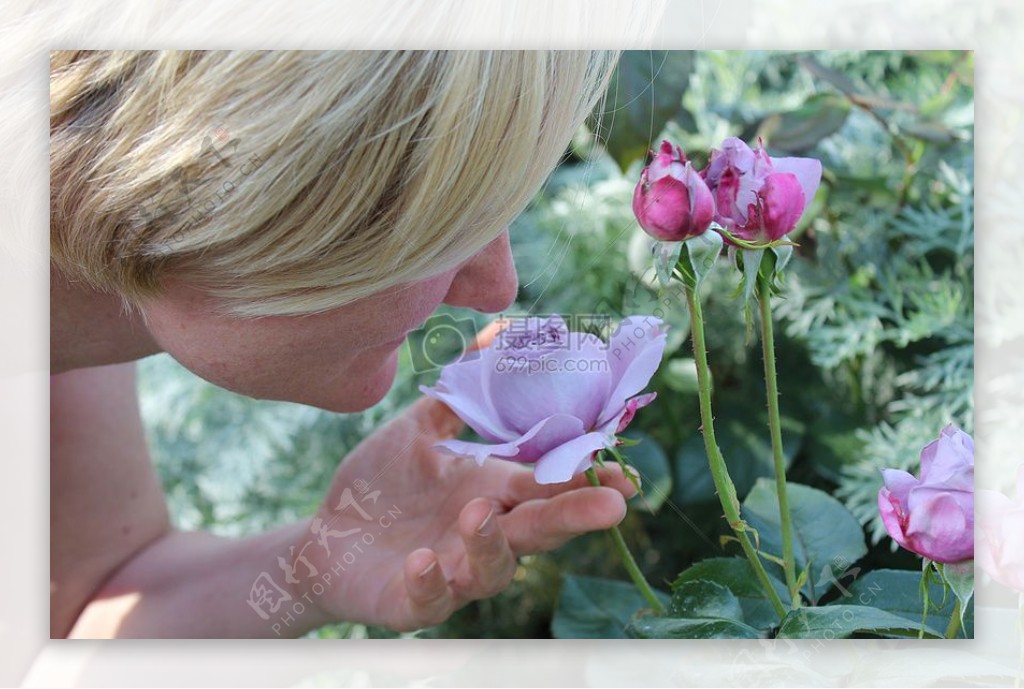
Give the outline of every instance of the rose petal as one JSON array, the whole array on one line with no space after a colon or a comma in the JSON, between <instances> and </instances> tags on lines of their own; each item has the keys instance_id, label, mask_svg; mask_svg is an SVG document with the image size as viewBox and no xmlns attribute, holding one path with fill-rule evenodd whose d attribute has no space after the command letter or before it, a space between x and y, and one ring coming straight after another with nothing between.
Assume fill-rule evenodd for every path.
<instances>
[{"instance_id":1,"label":"rose petal","mask_svg":"<svg viewBox=\"0 0 1024 689\"><path fill-rule=\"evenodd\" d=\"M915 488L911 495L911 508L906 530L906 537L911 550L940 563L958 562L973 558L974 554L974 542L973 515L968 519L961 506L949 493L925 488Z\"/></svg>"},{"instance_id":2,"label":"rose petal","mask_svg":"<svg viewBox=\"0 0 1024 689\"><path fill-rule=\"evenodd\" d=\"M635 190L632 206L634 213L643 229L653 236L664 241L677 241L685 238L687 231L693 220L691 195L685 183L679 179L671 176L666 176L652 182L640 181Z\"/></svg>"},{"instance_id":3,"label":"rose petal","mask_svg":"<svg viewBox=\"0 0 1024 689\"><path fill-rule=\"evenodd\" d=\"M535 479L541 484L563 483L569 480L575 475L589 466L590 456L595 452L608 446L610 439L607 435L594 432L574 439L550 451L538 460L535 467Z\"/></svg>"},{"instance_id":4,"label":"rose petal","mask_svg":"<svg viewBox=\"0 0 1024 689\"><path fill-rule=\"evenodd\" d=\"M438 385L432 388L424 385L419 386L419 390L426 395L442 401L471 428L483 438L496 442L507 442L521 435L505 427L491 403L490 398L481 387L482 377L478 374L474 385L469 385L459 379L464 375L468 378L473 374L471 369L457 372L453 372L448 375L449 382L458 381L451 387L439 381ZM464 366L465 364L446 367L445 372L458 366Z\"/></svg>"},{"instance_id":5,"label":"rose petal","mask_svg":"<svg viewBox=\"0 0 1024 689\"><path fill-rule=\"evenodd\" d=\"M536 432L530 434L520 445L519 461L534 462L553 449L583 435L587 432L583 422L579 418L565 414L555 414L538 424Z\"/></svg>"},{"instance_id":6,"label":"rose petal","mask_svg":"<svg viewBox=\"0 0 1024 689\"><path fill-rule=\"evenodd\" d=\"M519 452L519 441L497 444L488 444L450 439L434 444L434 448L445 451L451 455L472 458L477 464L482 466L488 457L494 457L502 459L518 461L517 456Z\"/></svg>"},{"instance_id":7,"label":"rose petal","mask_svg":"<svg viewBox=\"0 0 1024 689\"><path fill-rule=\"evenodd\" d=\"M906 511L902 503L894 497L888 489L883 487L878 493L878 506L881 519L888 534L902 547L907 548L906 539L903 526L903 521Z\"/></svg>"},{"instance_id":8,"label":"rose petal","mask_svg":"<svg viewBox=\"0 0 1024 689\"><path fill-rule=\"evenodd\" d=\"M928 485L939 485L959 490L973 490L974 482L974 469L973 452L967 450L966 444L961 437L943 432L938 439L925 446L921 453L921 472L922 482ZM970 436L958 431L961 436Z\"/></svg>"},{"instance_id":9,"label":"rose petal","mask_svg":"<svg viewBox=\"0 0 1024 689\"><path fill-rule=\"evenodd\" d=\"M822 174L822 166L820 161L812 158L791 157L773 158L771 160L773 172L792 173L797 179L803 191L806 205L811 205L820 183Z\"/></svg>"},{"instance_id":10,"label":"rose petal","mask_svg":"<svg viewBox=\"0 0 1024 689\"><path fill-rule=\"evenodd\" d=\"M490 376L490 390L503 425L515 431L525 431L541 420L557 414L568 414L580 419L589 429L594 426L607 398L611 383L611 376L607 350L598 338L576 338L557 346L548 348L508 349L494 363Z\"/></svg>"},{"instance_id":11,"label":"rose petal","mask_svg":"<svg viewBox=\"0 0 1024 689\"><path fill-rule=\"evenodd\" d=\"M611 391L597 421L597 426L602 426L612 419L619 416L625 408L626 400L642 391L647 385L660 365L666 342L666 332L661 326L661 320L650 316L638 317L625 318L609 340L607 354L611 370Z\"/></svg>"},{"instance_id":12,"label":"rose petal","mask_svg":"<svg viewBox=\"0 0 1024 689\"><path fill-rule=\"evenodd\" d=\"M627 400L624 408L620 414L614 417L606 423L597 428L598 431L612 434L618 434L625 430L632 421L636 411L650 404L657 396L657 392L651 392L646 394L637 396Z\"/></svg>"},{"instance_id":13,"label":"rose petal","mask_svg":"<svg viewBox=\"0 0 1024 689\"><path fill-rule=\"evenodd\" d=\"M882 469L883 480L886 488L899 502L905 505L911 489L917 486L921 483L917 478L905 471L892 469Z\"/></svg>"},{"instance_id":14,"label":"rose petal","mask_svg":"<svg viewBox=\"0 0 1024 689\"><path fill-rule=\"evenodd\" d=\"M794 229L805 208L805 197L795 175L781 172L774 172L767 176L758 194L761 223L768 239L772 241L778 240Z\"/></svg>"},{"instance_id":15,"label":"rose petal","mask_svg":"<svg viewBox=\"0 0 1024 689\"><path fill-rule=\"evenodd\" d=\"M583 423L575 417L559 414L541 420L520 437L510 442L495 444L478 443L453 439L438 442L434 447L445 450L454 455L472 457L480 466L488 456L526 463L535 461L549 450L585 433Z\"/></svg>"}]
</instances>

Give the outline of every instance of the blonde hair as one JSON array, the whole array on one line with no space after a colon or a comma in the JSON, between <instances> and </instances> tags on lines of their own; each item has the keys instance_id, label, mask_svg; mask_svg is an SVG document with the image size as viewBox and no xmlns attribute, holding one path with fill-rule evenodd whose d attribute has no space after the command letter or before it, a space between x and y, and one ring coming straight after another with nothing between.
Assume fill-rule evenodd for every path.
<instances>
[{"instance_id":1,"label":"blonde hair","mask_svg":"<svg viewBox=\"0 0 1024 689\"><path fill-rule=\"evenodd\" d=\"M159 51L63 51L51 53L51 260L63 274L136 303L160 292L161 279L171 275L222 300L226 311L243 316L298 314L324 311L390 287L438 274L463 262L486 246L528 203L564 153L567 143L602 95L617 57L615 53L506 51L289 52Z\"/></svg>"}]
</instances>

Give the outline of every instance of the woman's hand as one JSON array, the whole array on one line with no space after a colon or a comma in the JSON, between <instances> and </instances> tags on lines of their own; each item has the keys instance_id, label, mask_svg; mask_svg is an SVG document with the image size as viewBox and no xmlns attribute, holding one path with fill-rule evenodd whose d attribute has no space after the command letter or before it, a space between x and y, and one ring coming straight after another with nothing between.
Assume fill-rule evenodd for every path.
<instances>
[{"instance_id":1,"label":"woman's hand","mask_svg":"<svg viewBox=\"0 0 1024 689\"><path fill-rule=\"evenodd\" d=\"M469 459L451 457L432 448L436 442L458 435L464 424L441 402L423 397L356 447L339 467L325 501L312 523L311 532L293 548L292 584L300 599L311 601L324 621L356 621L382 625L398 630L410 630L438 624L469 601L495 595L510 583L520 555L552 550L576 535L616 525L626 514L625 499L636 491L617 465L600 471L603 487L589 487L584 475L566 484L538 486L528 466L490 459L482 468ZM492 326L479 340L488 343L498 329Z\"/></svg>"}]
</instances>

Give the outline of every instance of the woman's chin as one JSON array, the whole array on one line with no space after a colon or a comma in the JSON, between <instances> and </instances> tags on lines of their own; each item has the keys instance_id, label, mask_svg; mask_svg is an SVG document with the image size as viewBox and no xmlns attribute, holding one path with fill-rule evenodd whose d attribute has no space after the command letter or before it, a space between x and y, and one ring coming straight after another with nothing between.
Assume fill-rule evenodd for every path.
<instances>
[{"instance_id":1,"label":"woman's chin","mask_svg":"<svg viewBox=\"0 0 1024 689\"><path fill-rule=\"evenodd\" d=\"M352 413L365 410L379 403L387 394L394 382L398 367L398 348L388 353L375 370L371 370L369 366L353 366L353 370L347 371L340 378L340 385L329 391L325 403L312 403L316 406L338 413Z\"/></svg>"}]
</instances>

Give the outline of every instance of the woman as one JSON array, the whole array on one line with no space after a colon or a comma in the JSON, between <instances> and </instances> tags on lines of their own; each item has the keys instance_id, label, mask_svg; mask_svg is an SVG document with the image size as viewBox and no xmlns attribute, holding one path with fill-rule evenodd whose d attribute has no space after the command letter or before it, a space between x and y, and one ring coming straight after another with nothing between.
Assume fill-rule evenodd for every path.
<instances>
[{"instance_id":1,"label":"woman","mask_svg":"<svg viewBox=\"0 0 1024 689\"><path fill-rule=\"evenodd\" d=\"M133 361L163 350L208 381L252 397L296 401L339 412L364 410L379 401L392 383L400 342L442 303L494 313L509 307L518 287L506 227L539 188L605 87L615 56L572 52L57 52L51 61L51 636L225 637L295 636L331 621L358 621L407 630L439 623L468 601L494 595L509 584L518 555L552 549L577 534L611 526L623 518L630 482L609 470L601 487L536 485L527 467L490 461L483 467L435 452L432 444L459 432L461 424L442 403L422 398L344 457L315 517L241 540L174 531L146 449L136 401Z\"/></svg>"}]
</instances>

